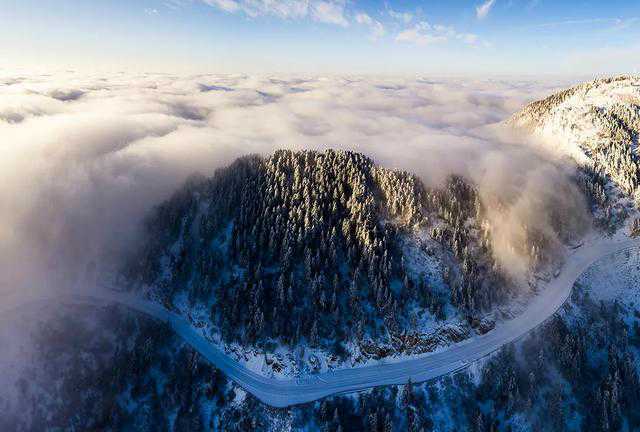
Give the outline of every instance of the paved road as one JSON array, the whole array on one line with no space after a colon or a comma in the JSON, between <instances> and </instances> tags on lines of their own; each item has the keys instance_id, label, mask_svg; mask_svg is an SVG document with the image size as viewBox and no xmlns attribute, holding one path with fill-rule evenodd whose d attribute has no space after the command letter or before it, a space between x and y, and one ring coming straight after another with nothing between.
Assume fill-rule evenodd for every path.
<instances>
[{"instance_id":1,"label":"paved road","mask_svg":"<svg viewBox=\"0 0 640 432\"><path fill-rule=\"evenodd\" d=\"M63 298L74 303L102 304L106 302L118 303L160 320L168 322L177 334L236 383L265 403L277 407L285 407L312 401L331 395L351 392L378 386L406 383L410 379L414 382L426 381L464 368L473 362L497 350L503 346L525 335L551 317L568 299L575 281L592 263L608 255L625 249L640 246L640 241L625 240L621 241L602 241L589 245L585 245L571 252L562 272L548 284L542 293L533 299L522 314L515 318L500 324L493 330L481 336L477 336L438 352L407 360L377 365L338 370L311 376L305 379L284 380L268 378L249 370L212 345L204 338L183 318L158 304L123 293L107 292L94 293L90 296L77 294ZM58 295L55 299L27 298L21 302L46 302L63 299Z\"/></svg>"}]
</instances>

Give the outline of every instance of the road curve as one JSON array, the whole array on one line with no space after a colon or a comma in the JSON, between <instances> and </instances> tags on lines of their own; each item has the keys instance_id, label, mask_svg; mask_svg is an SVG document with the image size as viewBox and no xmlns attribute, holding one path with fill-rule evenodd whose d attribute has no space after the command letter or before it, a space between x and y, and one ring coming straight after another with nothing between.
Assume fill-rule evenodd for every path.
<instances>
[{"instance_id":1,"label":"road curve","mask_svg":"<svg viewBox=\"0 0 640 432\"><path fill-rule=\"evenodd\" d=\"M474 337L438 352L430 353L411 359L391 363L338 370L310 376L306 378L284 380L265 377L248 369L213 345L197 332L188 321L181 316L168 310L161 305L129 294L107 291L90 294L68 294L54 298L32 297L21 300L21 305L36 302L64 301L83 304L99 305L107 303L117 303L168 323L179 336L242 388L266 404L276 407L285 407L308 402L332 395L357 391L378 386L406 383L409 379L415 382L423 382L464 368L475 361L522 337L552 316L568 299L575 281L590 266L599 259L611 254L640 245L640 240L626 240L620 241L603 241L572 251L561 273L547 285L543 292L533 298L523 313L515 318L500 324L493 330L483 335Z\"/></svg>"}]
</instances>

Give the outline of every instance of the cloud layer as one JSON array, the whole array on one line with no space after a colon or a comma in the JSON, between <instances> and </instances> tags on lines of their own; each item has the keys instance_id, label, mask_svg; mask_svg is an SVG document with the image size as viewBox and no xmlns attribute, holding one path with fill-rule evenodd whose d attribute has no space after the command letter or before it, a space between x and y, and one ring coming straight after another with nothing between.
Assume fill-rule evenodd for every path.
<instances>
[{"instance_id":1,"label":"cloud layer","mask_svg":"<svg viewBox=\"0 0 640 432\"><path fill-rule=\"evenodd\" d=\"M111 267L135 239L140 220L151 208L169 196L194 170L206 174L246 153L269 153L278 148L307 149L344 148L364 152L385 165L414 171L430 183L438 183L449 173L460 173L484 183L523 185L540 169L550 170L546 165L530 166L511 156L507 145L496 135L492 127L528 101L550 91L549 84L518 81L480 81L335 77L267 77L203 75L188 77L161 75L81 76L69 73L55 76L9 76L0 78L0 170L3 174L0 195L0 288L68 284L79 280L88 267ZM489 176L497 160L502 161L500 171Z\"/></svg>"}]
</instances>

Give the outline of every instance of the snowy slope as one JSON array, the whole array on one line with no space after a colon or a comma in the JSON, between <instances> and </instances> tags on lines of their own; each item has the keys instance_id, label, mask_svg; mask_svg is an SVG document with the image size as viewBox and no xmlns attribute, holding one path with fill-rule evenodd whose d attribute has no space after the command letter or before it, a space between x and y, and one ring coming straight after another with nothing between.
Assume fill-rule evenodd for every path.
<instances>
[{"instance_id":1,"label":"snowy slope","mask_svg":"<svg viewBox=\"0 0 640 432\"><path fill-rule=\"evenodd\" d=\"M583 273L577 281L589 294L592 299L598 302L603 301L616 301L620 304L634 308L640 306L640 278L640 250L623 250L611 255L604 257Z\"/></svg>"},{"instance_id":2,"label":"snowy slope","mask_svg":"<svg viewBox=\"0 0 640 432\"><path fill-rule=\"evenodd\" d=\"M574 159L580 164L605 173L620 189L626 195L631 195L638 186L638 172L639 166L637 154L638 134L640 130L640 77L622 76L588 82L552 95L542 100L531 103L511 118L508 122L512 126L526 130L542 140L546 145L562 156L568 156Z\"/></svg>"}]
</instances>

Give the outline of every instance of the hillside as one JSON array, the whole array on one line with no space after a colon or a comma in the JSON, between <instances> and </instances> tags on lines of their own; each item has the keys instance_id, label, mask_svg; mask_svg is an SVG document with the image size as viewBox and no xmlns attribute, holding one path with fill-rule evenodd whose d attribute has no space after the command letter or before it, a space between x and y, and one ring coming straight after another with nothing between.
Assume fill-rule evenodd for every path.
<instances>
[{"instance_id":1,"label":"hillside","mask_svg":"<svg viewBox=\"0 0 640 432\"><path fill-rule=\"evenodd\" d=\"M172 199L158 207L146 222L147 241L126 271L129 280L156 300L187 315L198 327L206 327L209 336L248 359L247 346L281 355L268 361L271 372L282 372L292 360L291 349L302 346L316 349L321 359L310 358L317 368L331 367L333 362L359 362L401 353L414 355L489 330L500 316L495 308L516 296L517 290L493 257L490 238L491 228L473 184L454 176L438 189L428 188L412 174L385 169L359 153L340 151L312 152L277 151L271 157L248 156L217 172L211 178L193 177ZM532 270L548 261L544 233L531 233L526 244L516 245L532 255Z\"/></svg>"},{"instance_id":2,"label":"hillside","mask_svg":"<svg viewBox=\"0 0 640 432\"><path fill-rule=\"evenodd\" d=\"M176 331L176 323L161 316L151 319L138 311L102 302L81 306L59 298L10 312L19 317L19 333L4 325L0 335L3 352L24 354L0 363L7 391L0 395L0 430L202 430L459 431L603 431L640 429L640 297L637 291L640 254L637 246L602 256L577 278L569 300L540 326L481 360L469 361L451 355L455 348L486 345L487 340L526 315L522 310L549 294L549 282L561 280L576 254L595 252L607 236L598 230L576 242L561 203L568 194L556 187L544 230L523 226L525 235L509 239L509 246L527 258L528 268L522 280L514 280L494 249L496 221L508 221L489 214L511 215L499 195L488 198L473 181L453 175L440 185L428 185L411 173L384 168L362 154L345 151L280 151L267 156L246 156L217 171L191 177L172 197L155 208L145 220L143 239L120 276L103 282L134 292L108 291L113 297L145 297L145 305L160 304L188 320L180 322L250 370L276 379L278 387L286 381L321 387L345 378L345 369L363 371L362 365L415 367L417 354L441 350L436 356L463 370L417 384L415 375L404 385L383 385L347 394L337 392L320 400L277 410L263 403ZM631 213L638 184L632 176L637 143L636 84L630 77L587 83L530 105L511 119L511 124L527 129L582 163L577 179L591 198L595 217L612 227L612 239L627 239L625 230L618 230L617 215ZM627 101L628 112L606 98ZM380 379L379 368L363 380ZM532 216L543 216L538 205ZM29 338L34 349L24 351ZM516 196L530 197L522 188Z\"/></svg>"},{"instance_id":3,"label":"hillside","mask_svg":"<svg viewBox=\"0 0 640 432\"><path fill-rule=\"evenodd\" d=\"M620 76L621 77L601 79L581 84L532 103L513 116L508 123L517 128L523 128L543 140L561 155L569 156L580 164L588 177L587 188L595 203L604 206L621 198L633 198L640 184L640 163L637 150L640 127L640 77Z\"/></svg>"}]
</instances>

